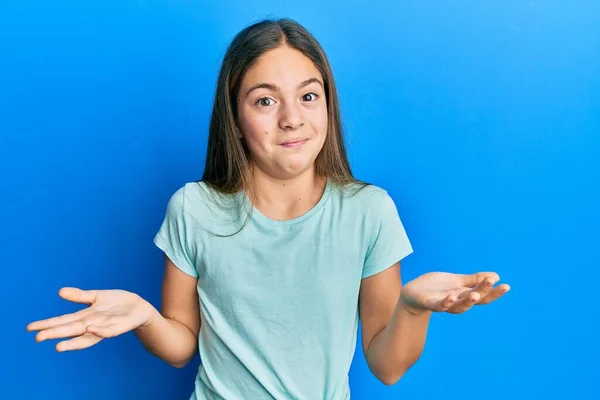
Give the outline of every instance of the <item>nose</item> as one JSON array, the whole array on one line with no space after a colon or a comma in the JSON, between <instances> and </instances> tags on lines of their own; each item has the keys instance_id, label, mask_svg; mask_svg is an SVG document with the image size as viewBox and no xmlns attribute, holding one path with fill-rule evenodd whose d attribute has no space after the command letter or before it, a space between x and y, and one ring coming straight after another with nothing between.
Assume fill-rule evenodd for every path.
<instances>
[{"instance_id":1,"label":"nose","mask_svg":"<svg viewBox=\"0 0 600 400\"><path fill-rule=\"evenodd\" d=\"M288 103L283 105L280 109L280 117L279 124L281 129L286 130L295 130L303 126L304 124L303 116L299 106L293 103Z\"/></svg>"}]
</instances>

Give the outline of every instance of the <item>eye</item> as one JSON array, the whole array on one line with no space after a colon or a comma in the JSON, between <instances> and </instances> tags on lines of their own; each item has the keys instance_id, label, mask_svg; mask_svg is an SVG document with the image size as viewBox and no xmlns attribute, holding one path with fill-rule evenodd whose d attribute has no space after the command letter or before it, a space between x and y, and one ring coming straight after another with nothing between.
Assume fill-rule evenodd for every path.
<instances>
[{"instance_id":1,"label":"eye","mask_svg":"<svg viewBox=\"0 0 600 400\"><path fill-rule=\"evenodd\" d=\"M274 100L268 97L262 97L255 102L255 105L258 105L263 107L267 107L273 104L274 104Z\"/></svg>"},{"instance_id":2,"label":"eye","mask_svg":"<svg viewBox=\"0 0 600 400\"><path fill-rule=\"evenodd\" d=\"M305 94L302 98L303 100L311 102L310 101L312 100L309 98L307 99L308 96L313 96L313 97L312 101L316 100L319 96L315 93L313 92Z\"/></svg>"}]
</instances>

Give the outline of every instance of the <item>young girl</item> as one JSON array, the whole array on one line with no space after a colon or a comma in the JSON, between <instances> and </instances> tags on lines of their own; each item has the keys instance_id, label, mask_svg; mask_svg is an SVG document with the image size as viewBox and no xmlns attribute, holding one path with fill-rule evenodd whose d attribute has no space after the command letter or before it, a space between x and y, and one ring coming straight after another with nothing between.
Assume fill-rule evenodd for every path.
<instances>
[{"instance_id":1,"label":"young girl","mask_svg":"<svg viewBox=\"0 0 600 400\"><path fill-rule=\"evenodd\" d=\"M69 337L56 345L58 351L83 349L132 330L149 351L175 367L182 367L199 351L202 360L191 399L350 399L348 375L355 348L357 329L361 322L363 351L372 373L386 385L393 384L421 357L431 312L464 313L474 305L491 303L509 290L496 273L458 274L436 272L423 275L401 287L400 261L413 251L391 197L381 188L358 181L352 175L344 147L336 88L328 60L321 46L307 30L292 20L265 20L243 29L233 40L222 63L210 127L206 166L201 181L184 184L169 200L165 219L155 238L156 245L166 253L161 312L136 294L120 290L85 290L63 287L58 294L66 300L90 305L79 312L32 323L26 328L37 332L36 341Z\"/></svg>"}]
</instances>

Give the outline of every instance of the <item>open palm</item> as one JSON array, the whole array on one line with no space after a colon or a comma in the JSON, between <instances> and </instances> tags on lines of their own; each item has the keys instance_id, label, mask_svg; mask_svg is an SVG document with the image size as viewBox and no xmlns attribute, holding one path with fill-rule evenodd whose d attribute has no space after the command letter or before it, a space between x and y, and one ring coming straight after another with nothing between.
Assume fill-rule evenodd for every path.
<instances>
[{"instance_id":1,"label":"open palm","mask_svg":"<svg viewBox=\"0 0 600 400\"><path fill-rule=\"evenodd\" d=\"M406 306L414 310L424 310L454 313L461 313L467 311L474 305L487 304L498 299L510 290L510 286L506 284L501 284L495 287L494 286L500 279L497 273L491 272L482 272L474 274L458 274L442 272L431 272L418 277L404 285L401 290L401 299Z\"/></svg>"},{"instance_id":2,"label":"open palm","mask_svg":"<svg viewBox=\"0 0 600 400\"><path fill-rule=\"evenodd\" d=\"M56 347L57 351L74 350L82 349L95 345L103 339L116 336L132 330L149 323L155 309L141 297L134 293L122 290L84 290L68 287L60 290L59 295L66 300L90 306L77 312L30 323L27 327L27 331L39 331L35 337L38 342L50 339L67 338L73 338L58 343Z\"/></svg>"}]
</instances>

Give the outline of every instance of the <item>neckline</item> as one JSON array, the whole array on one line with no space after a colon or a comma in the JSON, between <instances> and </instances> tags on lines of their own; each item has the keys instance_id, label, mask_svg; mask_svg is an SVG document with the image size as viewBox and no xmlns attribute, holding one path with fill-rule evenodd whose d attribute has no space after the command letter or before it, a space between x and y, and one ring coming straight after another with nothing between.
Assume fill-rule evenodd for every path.
<instances>
[{"instance_id":1,"label":"neckline","mask_svg":"<svg viewBox=\"0 0 600 400\"><path fill-rule=\"evenodd\" d=\"M320 210L328 199L331 189L331 183L330 179L327 179L323 193L317 203L305 213L295 218L284 220L276 220L266 216L254 206L249 198L245 193L243 194L245 202L251 207L253 219L265 224L273 226L285 226L295 224L303 221L309 218Z\"/></svg>"}]
</instances>

